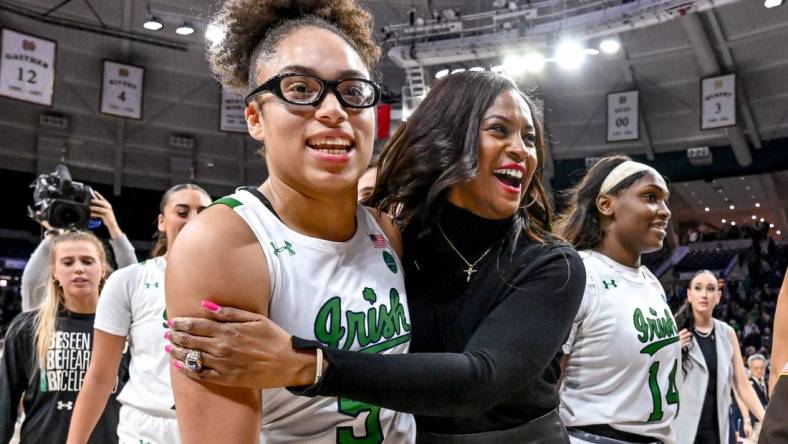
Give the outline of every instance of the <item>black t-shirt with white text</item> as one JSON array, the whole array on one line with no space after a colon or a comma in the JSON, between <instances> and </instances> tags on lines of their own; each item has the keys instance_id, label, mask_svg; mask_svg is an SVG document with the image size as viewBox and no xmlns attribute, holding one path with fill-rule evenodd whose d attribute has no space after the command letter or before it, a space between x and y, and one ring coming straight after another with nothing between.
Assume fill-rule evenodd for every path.
<instances>
[{"instance_id":1,"label":"black t-shirt with white text","mask_svg":"<svg viewBox=\"0 0 788 444\"><path fill-rule=\"evenodd\" d=\"M20 398L22 399L25 417L21 430L21 443L66 443L69 425L75 404L90 363L93 341L94 314L80 314L63 310L58 313L56 330L48 350L45 371L41 369L35 350L35 319L37 311L26 312L18 315L9 328L5 340L5 349L0 366L0 444L7 444L13 436ZM126 378L127 365L121 365L117 384L91 436L89 443L117 443L117 427L120 404L115 400Z\"/></svg>"}]
</instances>

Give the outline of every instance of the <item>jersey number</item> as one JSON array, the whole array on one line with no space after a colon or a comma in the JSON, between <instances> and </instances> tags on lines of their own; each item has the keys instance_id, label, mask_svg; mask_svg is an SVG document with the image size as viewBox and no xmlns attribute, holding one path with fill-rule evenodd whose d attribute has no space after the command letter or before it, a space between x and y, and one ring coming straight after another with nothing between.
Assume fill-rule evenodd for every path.
<instances>
[{"instance_id":1,"label":"jersey number","mask_svg":"<svg viewBox=\"0 0 788 444\"><path fill-rule=\"evenodd\" d=\"M380 407L375 406L345 398L338 398L338 411L343 414L353 417L357 417L362 413L367 412L367 416L365 422L365 432L364 436L358 437L353 434L353 427L338 427L336 433L336 440L337 444L379 444L383 442L383 436L382 427L380 423Z\"/></svg>"},{"instance_id":2,"label":"jersey number","mask_svg":"<svg viewBox=\"0 0 788 444\"><path fill-rule=\"evenodd\" d=\"M660 388L658 384L657 378L660 362L656 361L649 367L649 386L652 397L653 406L653 410L648 419L649 422L660 421L663 417L663 411L662 396ZM675 379L678 366L678 360L674 360L673 366L669 376L669 382L665 401L670 405L679 403L679 396L676 385Z\"/></svg>"}]
</instances>

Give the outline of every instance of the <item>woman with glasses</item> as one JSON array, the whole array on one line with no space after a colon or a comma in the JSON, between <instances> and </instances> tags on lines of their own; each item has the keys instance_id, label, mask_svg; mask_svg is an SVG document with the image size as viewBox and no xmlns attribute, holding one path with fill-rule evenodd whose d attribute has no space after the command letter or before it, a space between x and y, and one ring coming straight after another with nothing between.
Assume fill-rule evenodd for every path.
<instances>
[{"instance_id":1,"label":"woman with glasses","mask_svg":"<svg viewBox=\"0 0 788 444\"><path fill-rule=\"evenodd\" d=\"M381 89L370 79L381 52L372 39L371 16L350 0L301 2L232 0L224 2L213 22L227 31L222 42L210 49L209 60L215 73L227 85L248 93L246 112L249 134L262 143L269 176L261 186L245 188L216 202L183 230L170 253L165 280L169 316L204 316L199 303L208 294L217 302L269 317L294 334L307 339L323 338L343 348L388 354L406 353L409 344L410 318L402 275L399 235L387 217L357 204L357 182L370 161L374 141L375 111ZM176 371L172 379L181 437L184 443L257 443L260 438L267 443L413 443L416 429L412 416L349 399L333 397L305 398L281 389L263 391L253 384L228 387L193 380ZM298 377L309 385L322 375L323 351L312 348L290 354L293 373L280 373L282 378ZM212 365L217 352L190 351L172 365L198 371ZM341 326L344 316L354 317L353 328ZM205 309L217 310L216 304L203 302ZM384 332L376 330L385 322Z\"/></svg>"},{"instance_id":2,"label":"woman with glasses","mask_svg":"<svg viewBox=\"0 0 788 444\"><path fill-rule=\"evenodd\" d=\"M368 303L357 308L345 308L345 298L327 301L307 328L297 328L278 314L283 302L272 296L270 320L246 307L232 308L206 303L214 320L173 317L172 353L184 376L210 383L238 387L309 386L292 389L317 401L339 397L338 408L358 414L365 428L345 429L334 439L298 442L381 442L380 407L416 414L418 443L566 443L568 438L557 414L557 354L568 332L582 296L585 274L576 252L550 234L550 206L541 187L543 152L541 125L529 102L510 79L487 71L450 75L435 82L416 112L401 126L381 155L380 176L370 201L383 210L398 208L397 219L403 228L404 263L386 255L388 240L372 235L365 240L377 252L368 258L375 266L383 257L387 267L372 269L373 273L392 276L405 272L412 322L397 306L403 294L366 288L361 292ZM404 335L411 338L411 354L379 354L382 344L398 342ZM339 289L343 278L332 261L323 265L332 272L330 290ZM222 296L222 289L196 290L192 298ZM205 359L197 372L187 367L192 352ZM314 353L327 357L315 368L302 359ZM309 311L309 291L292 295ZM388 307L378 305L380 300L391 301ZM302 251L294 245L294 258Z\"/></svg>"}]
</instances>

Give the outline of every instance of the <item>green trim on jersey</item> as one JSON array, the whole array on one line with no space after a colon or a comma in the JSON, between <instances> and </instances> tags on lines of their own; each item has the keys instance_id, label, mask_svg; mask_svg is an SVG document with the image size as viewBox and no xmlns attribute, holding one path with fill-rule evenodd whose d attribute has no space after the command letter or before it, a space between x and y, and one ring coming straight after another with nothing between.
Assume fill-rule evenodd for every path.
<instances>
[{"instance_id":1,"label":"green trim on jersey","mask_svg":"<svg viewBox=\"0 0 788 444\"><path fill-rule=\"evenodd\" d=\"M225 205L231 208L232 209L234 208L242 205L242 202L241 202L236 199L231 197L226 196L221 198L220 198L213 202L211 205L212 206L220 204Z\"/></svg>"}]
</instances>

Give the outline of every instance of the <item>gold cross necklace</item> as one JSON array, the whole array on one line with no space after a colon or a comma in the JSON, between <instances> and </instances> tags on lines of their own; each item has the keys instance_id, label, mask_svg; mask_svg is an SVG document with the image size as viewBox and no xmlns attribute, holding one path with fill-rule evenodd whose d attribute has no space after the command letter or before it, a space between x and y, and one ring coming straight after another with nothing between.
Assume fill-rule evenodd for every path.
<instances>
[{"instance_id":1,"label":"gold cross necklace","mask_svg":"<svg viewBox=\"0 0 788 444\"><path fill-rule=\"evenodd\" d=\"M487 249L475 262L471 263L462 255L447 236L442 228L441 224L438 222L438 227L442 235L452 249L468 267L462 271L467 275L466 283L467 281L469 283L473 273L476 273L478 270L474 268L482 259L488 255L493 248L494 244Z\"/></svg>"}]
</instances>

